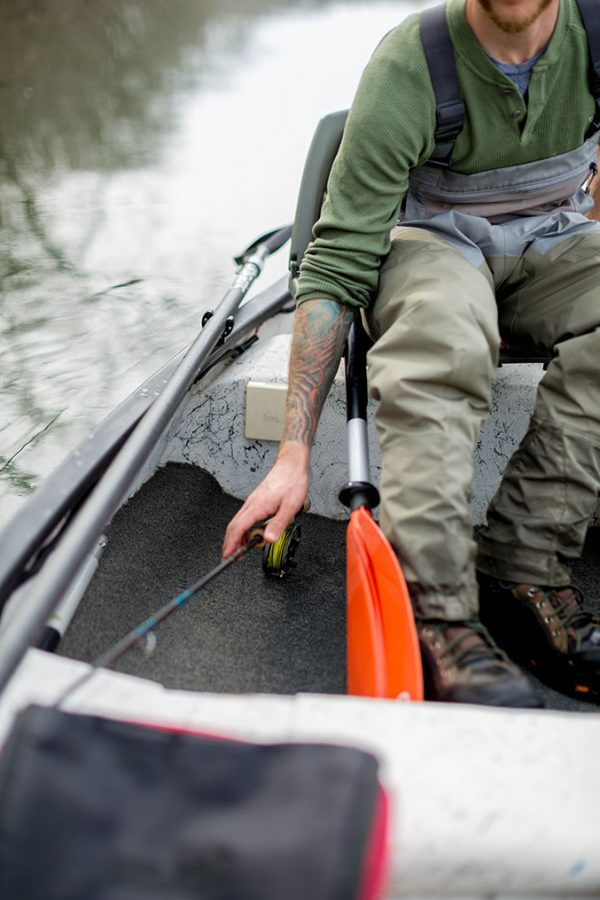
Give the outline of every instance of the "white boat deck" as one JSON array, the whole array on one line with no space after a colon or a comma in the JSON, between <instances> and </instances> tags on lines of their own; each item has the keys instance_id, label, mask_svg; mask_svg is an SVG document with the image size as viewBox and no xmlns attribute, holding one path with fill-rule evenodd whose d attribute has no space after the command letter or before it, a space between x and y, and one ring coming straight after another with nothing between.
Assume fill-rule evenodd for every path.
<instances>
[{"instance_id":1,"label":"white boat deck","mask_svg":"<svg viewBox=\"0 0 600 900\"><path fill-rule=\"evenodd\" d=\"M66 702L65 709L132 721L157 722L259 742L312 741L352 745L375 753L381 762L381 779L391 798L391 872L387 897L567 898L600 896L600 782L597 763L600 740L600 715L395 702L326 695L230 695L167 690L156 683L101 669ZM52 704L87 668L86 664L31 650L0 703L0 741L4 740L17 711L30 703Z\"/></svg>"}]
</instances>

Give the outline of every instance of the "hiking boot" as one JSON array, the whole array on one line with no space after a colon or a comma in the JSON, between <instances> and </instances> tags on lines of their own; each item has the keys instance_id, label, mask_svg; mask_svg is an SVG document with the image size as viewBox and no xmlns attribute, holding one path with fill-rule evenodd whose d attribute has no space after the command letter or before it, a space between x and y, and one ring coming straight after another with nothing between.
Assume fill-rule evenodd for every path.
<instances>
[{"instance_id":1,"label":"hiking boot","mask_svg":"<svg viewBox=\"0 0 600 900\"><path fill-rule=\"evenodd\" d=\"M539 707L543 705L536 696L529 681L498 647L481 623L477 620L453 622L434 620L418 620L416 624L420 643L424 674L426 699L439 701L513 707Z\"/></svg>"},{"instance_id":2,"label":"hiking boot","mask_svg":"<svg viewBox=\"0 0 600 900\"><path fill-rule=\"evenodd\" d=\"M579 698L596 701L600 700L600 622L594 619L583 610L581 591L570 585L556 587L504 581L480 574L480 610L482 619L498 642L513 659L529 669L544 682L557 690Z\"/></svg>"}]
</instances>

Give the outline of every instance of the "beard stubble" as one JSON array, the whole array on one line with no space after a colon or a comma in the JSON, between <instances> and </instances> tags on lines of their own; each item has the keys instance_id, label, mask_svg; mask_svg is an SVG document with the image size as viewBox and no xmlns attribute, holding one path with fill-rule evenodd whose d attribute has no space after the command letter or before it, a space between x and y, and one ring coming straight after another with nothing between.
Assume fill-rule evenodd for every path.
<instances>
[{"instance_id":1,"label":"beard stubble","mask_svg":"<svg viewBox=\"0 0 600 900\"><path fill-rule=\"evenodd\" d=\"M496 10L494 0L478 0L480 5L491 20L504 32L514 34L523 32L530 26L554 0L540 0L534 10L527 15L517 19L508 19L499 14Z\"/></svg>"}]
</instances>

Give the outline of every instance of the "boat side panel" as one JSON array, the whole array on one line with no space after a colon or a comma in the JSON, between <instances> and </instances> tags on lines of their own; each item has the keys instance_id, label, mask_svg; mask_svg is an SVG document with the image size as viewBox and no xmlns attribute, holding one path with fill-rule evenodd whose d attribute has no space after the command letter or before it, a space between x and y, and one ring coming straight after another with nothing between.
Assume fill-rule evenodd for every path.
<instances>
[{"instance_id":1,"label":"boat side panel","mask_svg":"<svg viewBox=\"0 0 600 900\"><path fill-rule=\"evenodd\" d=\"M198 387L188 395L173 426L161 463L170 461L191 463L213 474L226 492L244 499L266 474L274 462L277 450L276 441L245 439L245 405L246 387L249 381L286 384L290 336L278 335L256 347L228 369L221 379L207 390ZM498 488L505 466L524 435L534 406L536 389L543 372L541 364L518 364L499 367L493 390L492 411L482 430L476 450L472 505L474 524L483 524L488 504ZM346 433L346 409L343 376L339 371L326 402L315 440L311 466L311 500L315 513L333 518L344 518L346 514L338 500L338 492L348 479ZM373 419L375 404L370 400L369 449L373 479L378 482L381 469L381 459Z\"/></svg>"},{"instance_id":2,"label":"boat side panel","mask_svg":"<svg viewBox=\"0 0 600 900\"><path fill-rule=\"evenodd\" d=\"M184 462L198 466L214 476L226 492L238 498L245 498L266 474L275 460L278 444L274 441L245 439L245 405L246 387L249 381L285 384L288 364L289 335L276 335L264 344L258 345L225 372L219 382L207 391L199 389L190 393L170 434L170 439L161 462ZM338 374L326 403L317 433L312 457L310 494L312 509L316 514L339 519L347 516L337 498L338 491L347 480L346 424L345 392L342 375ZM378 453L376 438L371 432L372 453Z\"/></svg>"}]
</instances>

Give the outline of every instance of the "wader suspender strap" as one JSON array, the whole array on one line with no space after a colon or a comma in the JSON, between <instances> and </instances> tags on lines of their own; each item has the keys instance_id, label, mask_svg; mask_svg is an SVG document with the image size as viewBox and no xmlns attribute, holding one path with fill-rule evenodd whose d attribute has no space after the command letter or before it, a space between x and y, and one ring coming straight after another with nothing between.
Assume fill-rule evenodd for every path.
<instances>
[{"instance_id":1,"label":"wader suspender strap","mask_svg":"<svg viewBox=\"0 0 600 900\"><path fill-rule=\"evenodd\" d=\"M444 3L420 13L420 34L436 101L436 113L435 146L427 165L450 168L455 142L464 125L465 105L460 95L453 48L448 29ZM596 114L586 137L596 132L600 127L600 0L576 0L587 36L590 62L589 71L590 90L596 101Z\"/></svg>"},{"instance_id":2,"label":"wader suspender strap","mask_svg":"<svg viewBox=\"0 0 600 900\"><path fill-rule=\"evenodd\" d=\"M600 8L598 0L576 0L582 21L587 34L589 57L589 72L590 90L596 102L596 113L588 132L589 137L600 128Z\"/></svg>"},{"instance_id":3,"label":"wader suspender strap","mask_svg":"<svg viewBox=\"0 0 600 900\"><path fill-rule=\"evenodd\" d=\"M420 34L436 101L436 115L435 148L426 164L446 168L450 167L455 142L463 126L465 114L465 106L460 94L452 45L446 21L445 4L427 10L420 14Z\"/></svg>"}]
</instances>

